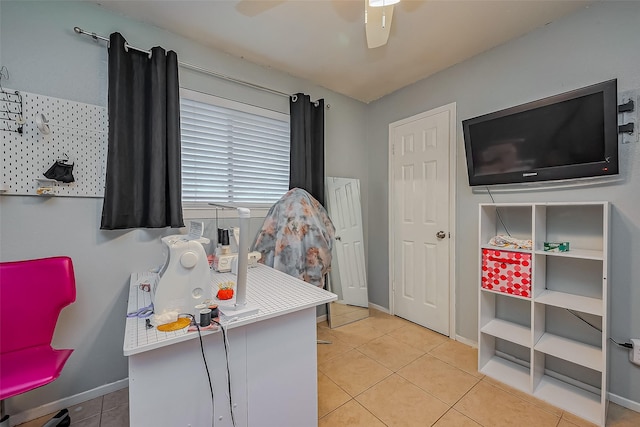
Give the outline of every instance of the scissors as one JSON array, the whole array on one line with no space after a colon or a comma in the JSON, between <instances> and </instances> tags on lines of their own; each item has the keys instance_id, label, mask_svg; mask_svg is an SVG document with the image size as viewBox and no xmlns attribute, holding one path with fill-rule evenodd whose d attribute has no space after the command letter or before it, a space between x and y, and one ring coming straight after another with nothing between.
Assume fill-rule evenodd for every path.
<instances>
[{"instance_id":1,"label":"scissors","mask_svg":"<svg viewBox=\"0 0 640 427\"><path fill-rule=\"evenodd\" d=\"M153 313L153 303L149 304L151 305L138 309L139 310L133 312L129 312L127 315L128 318L136 317L141 318L145 318L150 317Z\"/></svg>"}]
</instances>

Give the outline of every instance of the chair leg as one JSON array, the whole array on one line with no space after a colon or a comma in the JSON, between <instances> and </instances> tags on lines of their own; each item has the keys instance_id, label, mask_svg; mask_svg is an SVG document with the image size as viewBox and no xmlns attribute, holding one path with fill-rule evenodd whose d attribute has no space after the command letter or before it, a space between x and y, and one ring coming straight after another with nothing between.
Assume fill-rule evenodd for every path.
<instances>
[{"instance_id":1,"label":"chair leg","mask_svg":"<svg viewBox=\"0 0 640 427\"><path fill-rule=\"evenodd\" d=\"M52 418L48 422L43 425L43 427L69 427L71 423L71 420L67 409L64 409L59 412Z\"/></svg>"}]
</instances>

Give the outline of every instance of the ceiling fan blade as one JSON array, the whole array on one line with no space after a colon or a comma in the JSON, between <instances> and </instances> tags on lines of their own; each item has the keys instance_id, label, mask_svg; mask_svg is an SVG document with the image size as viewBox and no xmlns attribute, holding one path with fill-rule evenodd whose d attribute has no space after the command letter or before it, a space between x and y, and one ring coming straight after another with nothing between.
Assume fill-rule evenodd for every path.
<instances>
[{"instance_id":1,"label":"ceiling fan blade","mask_svg":"<svg viewBox=\"0 0 640 427\"><path fill-rule=\"evenodd\" d=\"M394 6L374 7L369 6L368 0L364 0L365 2L366 13L367 17L365 27L368 49L376 48L384 45L387 43L390 31L393 16Z\"/></svg>"}]
</instances>

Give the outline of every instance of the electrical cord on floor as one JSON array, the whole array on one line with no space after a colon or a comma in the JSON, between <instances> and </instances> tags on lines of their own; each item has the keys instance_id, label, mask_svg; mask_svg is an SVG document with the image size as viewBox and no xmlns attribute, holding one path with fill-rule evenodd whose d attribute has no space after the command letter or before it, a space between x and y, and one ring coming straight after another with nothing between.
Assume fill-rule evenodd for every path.
<instances>
[{"instance_id":1,"label":"electrical cord on floor","mask_svg":"<svg viewBox=\"0 0 640 427\"><path fill-rule=\"evenodd\" d=\"M231 414L232 425L235 427L236 425L233 407L232 395L229 362L229 345L226 332L226 328L219 322L213 319L212 322L218 325L222 330L225 353L227 376L228 393L230 414Z\"/></svg>"},{"instance_id":2,"label":"electrical cord on floor","mask_svg":"<svg viewBox=\"0 0 640 427\"><path fill-rule=\"evenodd\" d=\"M575 312L573 310L569 309L566 308L567 311L585 323L598 331L602 333L602 329L592 324L583 318ZM609 337L611 341L619 346L627 348L633 348L633 345L630 343L620 343L614 340L613 338Z\"/></svg>"},{"instance_id":3,"label":"electrical cord on floor","mask_svg":"<svg viewBox=\"0 0 640 427\"><path fill-rule=\"evenodd\" d=\"M178 316L186 316L191 318L195 325L198 333L199 340L201 351L202 356L207 376L210 391L212 407L212 427L214 427L215 421L215 412L214 391L213 387L210 373L206 359L204 349L202 337L200 327L195 318L195 316L188 313L183 313Z\"/></svg>"},{"instance_id":4,"label":"electrical cord on floor","mask_svg":"<svg viewBox=\"0 0 640 427\"><path fill-rule=\"evenodd\" d=\"M496 213L499 220L504 229L508 236L512 237L511 234L505 224L501 217L499 208L496 207ZM491 192L488 186L486 187L485 187L493 203L495 204L495 201Z\"/></svg>"}]
</instances>

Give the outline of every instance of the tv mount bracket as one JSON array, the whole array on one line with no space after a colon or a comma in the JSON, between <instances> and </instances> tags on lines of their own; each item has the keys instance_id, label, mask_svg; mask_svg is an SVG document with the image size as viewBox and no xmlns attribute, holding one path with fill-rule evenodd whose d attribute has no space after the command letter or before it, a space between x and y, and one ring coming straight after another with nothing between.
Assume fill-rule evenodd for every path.
<instances>
[{"instance_id":1,"label":"tv mount bracket","mask_svg":"<svg viewBox=\"0 0 640 427\"><path fill-rule=\"evenodd\" d=\"M618 105L618 113L633 112L635 107L633 99L629 99L626 103ZM622 133L633 134L634 130L634 124L635 123L631 122L618 126L618 133Z\"/></svg>"},{"instance_id":2,"label":"tv mount bracket","mask_svg":"<svg viewBox=\"0 0 640 427\"><path fill-rule=\"evenodd\" d=\"M629 99L629 101L623 104L618 105L618 113L630 112L634 111L634 101L631 99Z\"/></svg>"}]
</instances>

